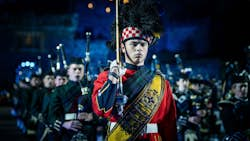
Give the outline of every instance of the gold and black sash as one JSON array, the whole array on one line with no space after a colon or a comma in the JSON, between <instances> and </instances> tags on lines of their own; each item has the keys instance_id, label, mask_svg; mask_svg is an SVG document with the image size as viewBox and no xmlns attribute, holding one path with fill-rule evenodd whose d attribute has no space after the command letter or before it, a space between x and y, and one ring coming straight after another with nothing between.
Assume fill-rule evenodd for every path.
<instances>
[{"instance_id":1,"label":"gold and black sash","mask_svg":"<svg viewBox=\"0 0 250 141\"><path fill-rule=\"evenodd\" d=\"M165 79L160 75L155 75L152 81L146 85L135 99L128 107L125 111L123 116L119 119L117 123L108 134L106 140L111 141L118 141L116 140L123 141L131 141L135 140L138 135L142 133L143 130L146 125L151 119L155 113L158 109L164 94L165 84Z\"/></svg>"},{"instance_id":2,"label":"gold and black sash","mask_svg":"<svg viewBox=\"0 0 250 141\"><path fill-rule=\"evenodd\" d=\"M151 71L145 67L136 71L136 73L134 74L126 80L123 86L124 94L128 97L128 101L127 103L129 106L131 102L134 101L134 100L146 85L147 84L152 81L153 77L155 76L155 72Z\"/></svg>"}]
</instances>

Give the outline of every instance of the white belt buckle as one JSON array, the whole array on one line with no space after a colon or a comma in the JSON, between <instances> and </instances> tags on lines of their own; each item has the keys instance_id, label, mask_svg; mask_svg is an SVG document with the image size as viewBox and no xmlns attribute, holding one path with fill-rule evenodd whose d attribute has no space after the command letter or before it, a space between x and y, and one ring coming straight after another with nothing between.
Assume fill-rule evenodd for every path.
<instances>
[{"instance_id":1,"label":"white belt buckle","mask_svg":"<svg viewBox=\"0 0 250 141\"><path fill-rule=\"evenodd\" d=\"M144 133L158 133L158 127L156 123L149 123L144 127L146 128Z\"/></svg>"},{"instance_id":2,"label":"white belt buckle","mask_svg":"<svg viewBox=\"0 0 250 141\"><path fill-rule=\"evenodd\" d=\"M158 133L158 125L155 123L148 123L144 128L142 134L145 133ZM113 129L117 122L110 122L110 128L109 126L110 131Z\"/></svg>"},{"instance_id":3,"label":"white belt buckle","mask_svg":"<svg viewBox=\"0 0 250 141\"><path fill-rule=\"evenodd\" d=\"M77 113L68 113L66 114L65 115L65 120L73 120L77 119L76 114Z\"/></svg>"}]
</instances>

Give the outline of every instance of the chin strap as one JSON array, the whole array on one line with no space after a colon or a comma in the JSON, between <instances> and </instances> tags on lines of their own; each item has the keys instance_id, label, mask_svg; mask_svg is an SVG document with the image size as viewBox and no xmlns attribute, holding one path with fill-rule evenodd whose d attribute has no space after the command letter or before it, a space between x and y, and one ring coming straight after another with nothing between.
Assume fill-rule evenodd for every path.
<instances>
[{"instance_id":1,"label":"chin strap","mask_svg":"<svg viewBox=\"0 0 250 141\"><path fill-rule=\"evenodd\" d=\"M126 47L125 43L123 43L125 50L125 54L128 58L133 64L136 64L131 58L128 53Z\"/></svg>"}]
</instances>

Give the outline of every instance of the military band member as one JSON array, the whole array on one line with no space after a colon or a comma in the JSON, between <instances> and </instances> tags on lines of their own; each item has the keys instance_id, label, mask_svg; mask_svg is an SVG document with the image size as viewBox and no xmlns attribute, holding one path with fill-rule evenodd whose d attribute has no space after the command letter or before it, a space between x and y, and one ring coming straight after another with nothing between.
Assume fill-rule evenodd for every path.
<instances>
[{"instance_id":1,"label":"military band member","mask_svg":"<svg viewBox=\"0 0 250 141\"><path fill-rule=\"evenodd\" d=\"M120 46L125 59L125 68L120 68L115 60L110 65L110 69L99 74L98 78L94 83L94 87L92 96L92 100L94 112L98 115L109 119L109 128L106 139L110 141L140 140L167 141L171 141L176 140L176 109L174 100L169 82L160 74L156 72L153 72L146 68L144 63L148 53L150 46L152 46L159 33L162 32L162 27L159 15L153 1L131 0L122 7L119 19L120 37ZM128 98L126 103L124 106L124 110L121 115L120 105L118 103L117 92L116 87L118 83L118 77L122 76L123 90L124 96ZM111 46L115 42L111 42Z\"/></svg>"},{"instance_id":2,"label":"military band member","mask_svg":"<svg viewBox=\"0 0 250 141\"><path fill-rule=\"evenodd\" d=\"M220 115L223 122L224 127L226 135L224 139L225 140L227 141L232 140L246 140L247 136L250 137L250 132L249 111L249 102L247 97L249 92L248 91L248 87L249 81L248 77L242 76L238 74L234 74L232 78L232 82L230 92L226 95L230 95L232 96L228 96L228 98L219 102L220 110L221 108L221 113Z\"/></svg>"},{"instance_id":3,"label":"military band member","mask_svg":"<svg viewBox=\"0 0 250 141\"><path fill-rule=\"evenodd\" d=\"M195 140L200 140L201 138L200 134L200 130L202 119L205 115L206 114L205 110L205 106L203 97L203 93L201 93L201 88L198 86L201 85L198 80L194 79L190 79L189 75L190 74L185 72L181 72L179 78L177 82L177 87L174 93L175 95L176 104L177 110L177 133L178 141Z\"/></svg>"},{"instance_id":4,"label":"military band member","mask_svg":"<svg viewBox=\"0 0 250 141\"><path fill-rule=\"evenodd\" d=\"M17 113L17 125L19 129L20 129L23 134L27 134L27 129L29 125L30 115L31 106L30 105L32 98L32 94L34 91L30 85L28 81L27 83L24 79L19 81L15 89L15 98L16 98L14 102L15 109Z\"/></svg>"},{"instance_id":5,"label":"military band member","mask_svg":"<svg viewBox=\"0 0 250 141\"><path fill-rule=\"evenodd\" d=\"M181 72L179 76L179 78L176 82L176 87L174 93L174 97L176 101L177 115L177 137L178 141L184 141L185 136L185 132L187 131L190 121L196 121L197 118L193 116L190 116L190 114L192 107L192 102L190 98L191 94L189 87L190 83L189 78L189 74L187 73Z\"/></svg>"},{"instance_id":6,"label":"military band member","mask_svg":"<svg viewBox=\"0 0 250 141\"><path fill-rule=\"evenodd\" d=\"M70 141L78 132L81 136L82 140L86 140L91 141L95 140L95 127L93 127L93 122L94 116L92 112L91 102L91 98L89 94L84 95L86 99L82 105L83 110L79 112L78 105L79 97L82 96L82 91L83 86L86 86L86 82L83 82L84 72L84 66L83 62L81 58L72 58L67 71L69 81L66 84L56 88L52 96L50 105L49 114L50 123L53 124L55 130L61 134L61 140L66 141Z\"/></svg>"},{"instance_id":7,"label":"military band member","mask_svg":"<svg viewBox=\"0 0 250 141\"><path fill-rule=\"evenodd\" d=\"M48 97L54 88L55 86L54 79L54 75L51 71L47 71L49 72L44 73L42 78L42 82L43 86L41 89L37 89L33 94L31 106L31 119L34 123L36 126L36 130L37 140L41 140L40 139L43 133L44 127L45 129L45 124L47 124L47 117L48 113L46 111L44 107L47 103L48 102L46 97ZM45 102L46 102L46 104L42 104Z\"/></svg>"},{"instance_id":8,"label":"military band member","mask_svg":"<svg viewBox=\"0 0 250 141\"><path fill-rule=\"evenodd\" d=\"M60 136L53 130L53 126L49 123L49 106L51 102L50 101L54 91L54 89L48 93L44 93L43 99L41 107L41 111L38 118L39 118L38 130L38 140L43 141L51 141L60 140ZM55 88L63 85L67 83L68 79L67 75L65 70L59 70L54 73L54 80Z\"/></svg>"},{"instance_id":9,"label":"military band member","mask_svg":"<svg viewBox=\"0 0 250 141\"><path fill-rule=\"evenodd\" d=\"M55 83L56 87L58 87L67 83L68 81L68 77L66 71L67 70L59 70L61 71L57 71L55 74Z\"/></svg>"}]
</instances>

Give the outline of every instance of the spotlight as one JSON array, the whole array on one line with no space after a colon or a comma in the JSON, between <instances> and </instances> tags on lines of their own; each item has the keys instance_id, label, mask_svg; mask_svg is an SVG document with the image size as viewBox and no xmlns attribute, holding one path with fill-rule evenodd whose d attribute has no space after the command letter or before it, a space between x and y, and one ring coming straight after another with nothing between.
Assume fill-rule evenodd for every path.
<instances>
[{"instance_id":1,"label":"spotlight","mask_svg":"<svg viewBox=\"0 0 250 141\"><path fill-rule=\"evenodd\" d=\"M129 0L123 0L124 5L125 4L129 3Z\"/></svg>"},{"instance_id":2,"label":"spotlight","mask_svg":"<svg viewBox=\"0 0 250 141\"><path fill-rule=\"evenodd\" d=\"M89 9L93 9L94 7L94 5L91 1L89 4L88 2L88 7Z\"/></svg>"},{"instance_id":3,"label":"spotlight","mask_svg":"<svg viewBox=\"0 0 250 141\"><path fill-rule=\"evenodd\" d=\"M111 12L111 8L110 7L106 7L105 10L106 13L110 13Z\"/></svg>"}]
</instances>

